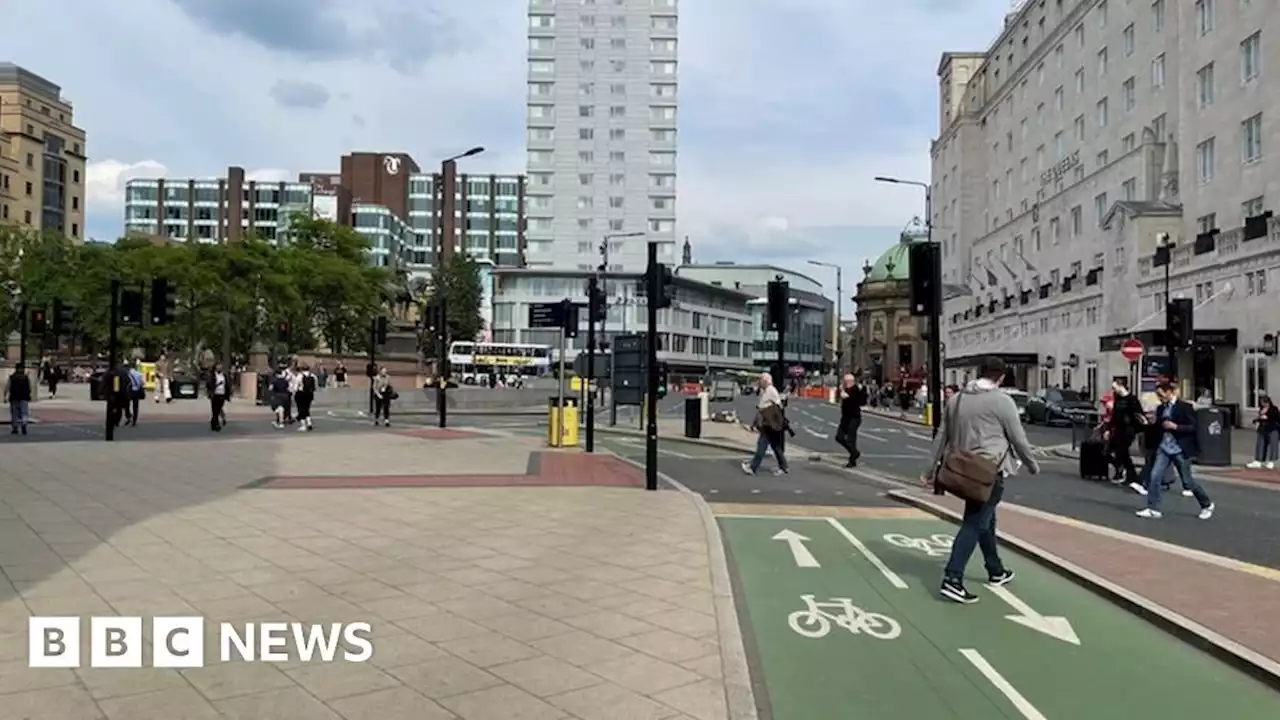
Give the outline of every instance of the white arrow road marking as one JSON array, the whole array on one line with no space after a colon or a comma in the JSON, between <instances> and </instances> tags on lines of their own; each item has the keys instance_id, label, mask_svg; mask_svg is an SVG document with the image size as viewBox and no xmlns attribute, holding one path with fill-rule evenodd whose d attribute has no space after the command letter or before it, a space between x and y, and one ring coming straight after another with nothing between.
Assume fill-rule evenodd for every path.
<instances>
[{"instance_id":1,"label":"white arrow road marking","mask_svg":"<svg viewBox=\"0 0 1280 720\"><path fill-rule=\"evenodd\" d=\"M1034 610L1026 603L1014 595L1008 588L1002 586L986 585L990 591L1013 609L1018 614L1014 615L1007 615L1006 619L1065 642L1079 646L1081 641L1067 619L1060 616L1044 616Z\"/></svg>"},{"instance_id":2,"label":"white arrow road marking","mask_svg":"<svg viewBox=\"0 0 1280 720\"><path fill-rule=\"evenodd\" d=\"M829 517L827 521L851 543L867 561L871 563L886 579L892 585L898 589L908 589L908 585L862 542L837 520Z\"/></svg>"},{"instance_id":3,"label":"white arrow road marking","mask_svg":"<svg viewBox=\"0 0 1280 720\"><path fill-rule=\"evenodd\" d=\"M1047 720L1044 715L1040 712L1015 688L975 649L960 649L960 653L990 682L1010 701L1026 720Z\"/></svg>"},{"instance_id":4,"label":"white arrow road marking","mask_svg":"<svg viewBox=\"0 0 1280 720\"><path fill-rule=\"evenodd\" d=\"M786 542L790 549L797 567L804 568L817 568L821 565L804 544L811 539L789 529L784 529L772 537L772 539Z\"/></svg>"},{"instance_id":5,"label":"white arrow road marking","mask_svg":"<svg viewBox=\"0 0 1280 720\"><path fill-rule=\"evenodd\" d=\"M831 435L819 433L803 425L800 425L801 430L814 437L822 439L829 439Z\"/></svg>"}]
</instances>

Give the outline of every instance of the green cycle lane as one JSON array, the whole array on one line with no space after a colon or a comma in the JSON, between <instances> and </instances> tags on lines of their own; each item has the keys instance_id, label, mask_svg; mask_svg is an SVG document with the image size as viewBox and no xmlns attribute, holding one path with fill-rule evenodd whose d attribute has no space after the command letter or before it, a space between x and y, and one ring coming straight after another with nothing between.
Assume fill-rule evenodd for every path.
<instances>
[{"instance_id":1,"label":"green cycle lane","mask_svg":"<svg viewBox=\"0 0 1280 720\"><path fill-rule=\"evenodd\" d=\"M769 706L773 720L899 720L903 718L942 718L1034 720L1122 719L1197 720L1214 717L1248 720L1280 719L1280 693L1154 627L1088 591L1009 551L1004 559L1018 575L1007 587L987 588L978 551L970 565L969 586L982 600L966 607L939 598L936 591L955 526L938 520L913 517L822 518L721 516L719 521L734 575L736 593L760 704Z\"/></svg>"}]
</instances>

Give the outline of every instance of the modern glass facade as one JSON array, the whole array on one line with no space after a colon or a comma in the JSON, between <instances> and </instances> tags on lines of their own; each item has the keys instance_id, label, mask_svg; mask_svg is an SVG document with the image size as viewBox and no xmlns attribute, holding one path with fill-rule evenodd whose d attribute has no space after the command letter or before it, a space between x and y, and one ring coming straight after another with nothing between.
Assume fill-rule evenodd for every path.
<instances>
[{"instance_id":1,"label":"modern glass facade","mask_svg":"<svg viewBox=\"0 0 1280 720\"><path fill-rule=\"evenodd\" d=\"M311 212L313 199L311 187L307 184L282 182L266 183L249 182L241 185L237 203L228 190L230 185L226 179L134 179L126 184L125 223L126 234L144 234L179 240L195 239L200 242L216 242L228 237L232 218L239 209L239 228L241 232L256 234L270 241L281 240L287 229L288 216L294 212Z\"/></svg>"},{"instance_id":2,"label":"modern glass facade","mask_svg":"<svg viewBox=\"0 0 1280 720\"><path fill-rule=\"evenodd\" d=\"M412 257L414 236L412 228L384 206L368 204L353 204L351 212L353 228L370 239L372 260L373 264L380 267L404 267L408 265L408 259Z\"/></svg>"},{"instance_id":3,"label":"modern glass facade","mask_svg":"<svg viewBox=\"0 0 1280 720\"><path fill-rule=\"evenodd\" d=\"M456 205L458 209L455 236L453 240L454 252L466 252L478 260L487 260L498 266L514 267L520 265L520 233L524 215L523 199L524 175L471 175L459 174L457 181ZM414 174L410 180L409 212L412 237L407 246L407 266L411 274L427 274L433 268L440 246L441 218L439 213L441 185L439 173Z\"/></svg>"}]
</instances>

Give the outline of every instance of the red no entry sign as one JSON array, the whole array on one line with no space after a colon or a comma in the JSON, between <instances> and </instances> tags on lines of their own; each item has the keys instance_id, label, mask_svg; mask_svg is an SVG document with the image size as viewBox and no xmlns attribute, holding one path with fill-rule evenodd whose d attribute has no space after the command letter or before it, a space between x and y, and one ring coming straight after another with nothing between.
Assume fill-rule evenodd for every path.
<instances>
[{"instance_id":1,"label":"red no entry sign","mask_svg":"<svg viewBox=\"0 0 1280 720\"><path fill-rule=\"evenodd\" d=\"M1129 339L1124 341L1120 349L1122 356L1127 360L1131 362L1136 362L1141 358L1145 350L1143 343L1139 340L1135 339Z\"/></svg>"}]
</instances>

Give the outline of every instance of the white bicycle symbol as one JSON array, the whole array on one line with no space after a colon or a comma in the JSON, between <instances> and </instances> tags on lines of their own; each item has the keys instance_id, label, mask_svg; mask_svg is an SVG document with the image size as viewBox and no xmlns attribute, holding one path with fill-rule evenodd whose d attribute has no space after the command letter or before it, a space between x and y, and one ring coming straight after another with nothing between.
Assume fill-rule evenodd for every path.
<instances>
[{"instance_id":1,"label":"white bicycle symbol","mask_svg":"<svg viewBox=\"0 0 1280 720\"><path fill-rule=\"evenodd\" d=\"M891 640L900 636L901 628L898 622L885 615L867 612L853 605L851 598L833 598L826 602L816 602L813 595L802 595L801 599L806 605L808 609L795 611L789 615L788 622L791 628L800 635L811 638L825 637L831 630L832 622L854 634L864 633L876 639ZM827 612L833 610L838 612Z\"/></svg>"},{"instance_id":2,"label":"white bicycle symbol","mask_svg":"<svg viewBox=\"0 0 1280 720\"><path fill-rule=\"evenodd\" d=\"M947 554L951 551L953 540L952 536L945 534L935 534L925 538L915 538L900 534L892 533L882 536L885 541L898 547L920 551L930 556L939 556Z\"/></svg>"}]
</instances>

